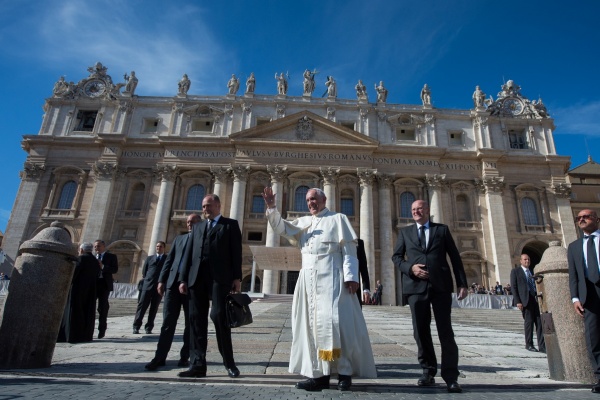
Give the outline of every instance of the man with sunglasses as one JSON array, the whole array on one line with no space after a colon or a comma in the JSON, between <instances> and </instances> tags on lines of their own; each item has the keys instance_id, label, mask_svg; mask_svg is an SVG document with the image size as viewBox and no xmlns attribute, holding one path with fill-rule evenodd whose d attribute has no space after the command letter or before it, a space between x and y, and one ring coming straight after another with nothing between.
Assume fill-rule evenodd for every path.
<instances>
[{"instance_id":1,"label":"man with sunglasses","mask_svg":"<svg viewBox=\"0 0 600 400\"><path fill-rule=\"evenodd\" d=\"M600 394L600 333L598 329L600 322L600 278L598 254L598 249L600 242L599 218L594 210L586 209L579 212L575 222L585 235L571 243L568 248L569 286L575 312L584 319L586 341L588 352L592 361L592 365L597 382L592 387L592 392Z\"/></svg>"}]
</instances>

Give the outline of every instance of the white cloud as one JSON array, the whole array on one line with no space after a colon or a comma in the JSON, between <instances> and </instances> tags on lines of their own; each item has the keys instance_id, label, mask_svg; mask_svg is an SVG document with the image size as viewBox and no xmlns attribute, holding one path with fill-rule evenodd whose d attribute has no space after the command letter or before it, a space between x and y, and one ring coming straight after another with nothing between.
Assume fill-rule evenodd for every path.
<instances>
[{"instance_id":1,"label":"white cloud","mask_svg":"<svg viewBox=\"0 0 600 400\"><path fill-rule=\"evenodd\" d=\"M555 119L557 127L555 134L582 134L588 136L600 136L600 101L596 101L585 104L578 104L563 108L553 109L552 116Z\"/></svg>"}]
</instances>

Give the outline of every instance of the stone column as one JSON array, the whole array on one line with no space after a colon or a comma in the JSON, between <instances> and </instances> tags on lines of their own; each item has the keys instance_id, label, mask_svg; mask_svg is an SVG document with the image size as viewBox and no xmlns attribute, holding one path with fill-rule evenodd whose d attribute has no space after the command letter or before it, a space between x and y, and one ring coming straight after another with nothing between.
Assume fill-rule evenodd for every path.
<instances>
[{"instance_id":1,"label":"stone column","mask_svg":"<svg viewBox=\"0 0 600 400\"><path fill-rule=\"evenodd\" d=\"M380 262L381 268L380 279L384 287L382 301L383 304L389 304L396 305L395 268L392 259L395 238L393 234L392 221L391 189L393 182L394 176L390 174L378 174L379 194L379 234ZM372 285L374 287L375 281L374 279Z\"/></svg>"},{"instance_id":2,"label":"stone column","mask_svg":"<svg viewBox=\"0 0 600 400\"><path fill-rule=\"evenodd\" d=\"M489 230L488 234L491 242L492 259L494 264L495 277L490 281L510 282L510 271L512 268L512 264L510 246L508 240L508 232L502 194L505 185L503 177L485 177L484 175L481 188L485 191L485 199L488 216Z\"/></svg>"},{"instance_id":3,"label":"stone column","mask_svg":"<svg viewBox=\"0 0 600 400\"><path fill-rule=\"evenodd\" d=\"M43 230L32 239L24 242L20 249L20 254L16 261L11 277L10 289L0 312L0 342L3 346L0 369L39 368L50 367L72 279L76 258L76 249L62 223L53 222L50 227Z\"/></svg>"},{"instance_id":4,"label":"stone column","mask_svg":"<svg viewBox=\"0 0 600 400\"><path fill-rule=\"evenodd\" d=\"M23 171L20 172L21 182L19 189L6 230L2 246L5 253L6 257L2 265L2 272L9 273L17 257L20 244L25 239L26 231L30 215L32 211L34 202L38 195L38 190L41 178L46 168L44 163L25 162Z\"/></svg>"},{"instance_id":5,"label":"stone column","mask_svg":"<svg viewBox=\"0 0 600 400\"><path fill-rule=\"evenodd\" d=\"M285 180L287 176L287 166L267 165L267 170L271 176L271 183L273 191L276 196L276 206L279 211L283 212L282 208L283 200L283 188ZM263 272L262 293L277 294L279 291L280 282L279 281L280 271L276 270L264 270ZM266 247L280 247L280 236L272 229L271 225L267 222L267 226Z\"/></svg>"},{"instance_id":6,"label":"stone column","mask_svg":"<svg viewBox=\"0 0 600 400\"><path fill-rule=\"evenodd\" d=\"M98 239L102 239L109 210L110 198L112 194L114 179L124 174L125 170L116 163L107 163L99 161L92 165L93 177L96 183L94 193L85 225L82 236L82 241L93 242Z\"/></svg>"},{"instance_id":7,"label":"stone column","mask_svg":"<svg viewBox=\"0 0 600 400\"><path fill-rule=\"evenodd\" d=\"M426 174L426 181L428 190L431 220L438 223L444 223L443 213L442 196L442 188L445 182L446 178L446 174Z\"/></svg>"},{"instance_id":8,"label":"stone column","mask_svg":"<svg viewBox=\"0 0 600 400\"><path fill-rule=\"evenodd\" d=\"M551 379L574 382L595 383L592 365L587 352L583 320L574 311L569 289L569 281L567 251L559 241L551 241L540 262L535 268L536 276L542 276L541 282L538 278L538 292L541 296L540 302L549 369Z\"/></svg>"},{"instance_id":9,"label":"stone column","mask_svg":"<svg viewBox=\"0 0 600 400\"><path fill-rule=\"evenodd\" d=\"M230 211L230 218L237 220L241 231L243 227L245 198L247 178L250 172L250 165L243 166L237 165L232 167L232 170L234 177L232 200Z\"/></svg>"},{"instance_id":10,"label":"stone column","mask_svg":"<svg viewBox=\"0 0 600 400\"><path fill-rule=\"evenodd\" d=\"M557 206L559 221L561 225L562 237L562 243L566 245L577 239L577 229L574 222L572 210L570 202L571 188L567 183L553 183L552 188L553 189Z\"/></svg>"},{"instance_id":11,"label":"stone column","mask_svg":"<svg viewBox=\"0 0 600 400\"><path fill-rule=\"evenodd\" d=\"M336 182L340 172L340 167L320 167L320 172L323 177L324 181L324 192L327 199L326 205L328 209L335 212L337 209Z\"/></svg>"},{"instance_id":12,"label":"stone column","mask_svg":"<svg viewBox=\"0 0 600 400\"><path fill-rule=\"evenodd\" d=\"M215 180L213 192L215 194L221 199L221 203L225 201L226 191L226 184L232 170L231 167L223 166L211 166L210 170L213 175Z\"/></svg>"},{"instance_id":13,"label":"stone column","mask_svg":"<svg viewBox=\"0 0 600 400\"><path fill-rule=\"evenodd\" d=\"M377 278L375 272L376 271L375 264L374 232L373 209L373 182L378 170L363 168L357 168L357 174L359 179L361 191L360 206L360 232L359 236L364 242L370 280L374 282Z\"/></svg>"},{"instance_id":14,"label":"stone column","mask_svg":"<svg viewBox=\"0 0 600 400\"><path fill-rule=\"evenodd\" d=\"M157 200L156 208L152 230L150 243L149 244L148 255L154 255L156 252L156 243L159 241L165 241L168 228L172 205L174 184L179 172L178 167L174 164L168 164L164 165L159 165L154 168L155 174L161 179L161 183L158 201Z\"/></svg>"}]
</instances>

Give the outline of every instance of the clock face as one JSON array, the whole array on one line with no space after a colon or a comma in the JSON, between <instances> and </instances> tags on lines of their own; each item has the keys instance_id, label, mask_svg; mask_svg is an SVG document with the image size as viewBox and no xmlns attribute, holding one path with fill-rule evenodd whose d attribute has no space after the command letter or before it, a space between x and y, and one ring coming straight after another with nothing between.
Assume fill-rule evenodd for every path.
<instances>
[{"instance_id":1,"label":"clock face","mask_svg":"<svg viewBox=\"0 0 600 400\"><path fill-rule=\"evenodd\" d=\"M87 82L84 87L84 92L87 96L92 97L98 97L102 95L105 91L106 87L104 82L100 80L92 80L88 82Z\"/></svg>"},{"instance_id":2,"label":"clock face","mask_svg":"<svg viewBox=\"0 0 600 400\"><path fill-rule=\"evenodd\" d=\"M524 108L523 104L520 100L513 98L508 98L510 99L506 99L503 103L503 107L505 111L513 115L516 115L521 114Z\"/></svg>"}]
</instances>

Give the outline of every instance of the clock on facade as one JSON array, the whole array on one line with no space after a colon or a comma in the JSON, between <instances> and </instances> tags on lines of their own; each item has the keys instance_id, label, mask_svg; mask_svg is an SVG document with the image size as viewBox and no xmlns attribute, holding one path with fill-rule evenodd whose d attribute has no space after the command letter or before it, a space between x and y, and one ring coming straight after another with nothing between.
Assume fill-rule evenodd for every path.
<instances>
[{"instance_id":1,"label":"clock on facade","mask_svg":"<svg viewBox=\"0 0 600 400\"><path fill-rule=\"evenodd\" d=\"M503 101L503 109L508 113L514 115L518 115L522 113L524 108L523 103L519 100L515 98L509 98Z\"/></svg>"},{"instance_id":2,"label":"clock on facade","mask_svg":"<svg viewBox=\"0 0 600 400\"><path fill-rule=\"evenodd\" d=\"M92 97L99 97L105 92L106 86L104 82L96 79L97 80L91 80L86 83L84 87L84 92L87 96Z\"/></svg>"}]
</instances>

